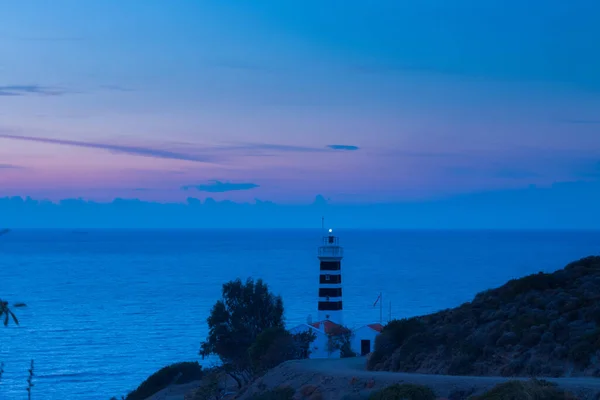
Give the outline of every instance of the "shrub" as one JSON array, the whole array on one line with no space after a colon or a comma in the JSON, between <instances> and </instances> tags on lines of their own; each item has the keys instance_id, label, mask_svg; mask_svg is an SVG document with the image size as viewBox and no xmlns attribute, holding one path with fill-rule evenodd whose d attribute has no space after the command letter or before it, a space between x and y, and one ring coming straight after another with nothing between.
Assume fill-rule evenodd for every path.
<instances>
[{"instance_id":1,"label":"shrub","mask_svg":"<svg viewBox=\"0 0 600 400\"><path fill-rule=\"evenodd\" d=\"M382 331L382 335L389 337L396 347L403 345L405 341L415 334L420 333L424 330L424 325L419 319L415 318L409 318L411 319L394 320L387 324Z\"/></svg>"},{"instance_id":2,"label":"shrub","mask_svg":"<svg viewBox=\"0 0 600 400\"><path fill-rule=\"evenodd\" d=\"M250 398L250 400L292 400L296 391L290 387L281 387L264 392L260 394L255 395Z\"/></svg>"},{"instance_id":3,"label":"shrub","mask_svg":"<svg viewBox=\"0 0 600 400\"><path fill-rule=\"evenodd\" d=\"M590 343L586 342L579 342L570 348L569 353L569 359L574 362L584 367L588 366L590 362L590 357L595 353L595 349Z\"/></svg>"},{"instance_id":4,"label":"shrub","mask_svg":"<svg viewBox=\"0 0 600 400\"><path fill-rule=\"evenodd\" d=\"M499 290L501 299L505 300L514 298L519 295L527 293L531 291L543 291L556 288L562 283L555 275L541 272L537 274L529 275L519 279L515 279L510 281Z\"/></svg>"},{"instance_id":5,"label":"shrub","mask_svg":"<svg viewBox=\"0 0 600 400\"><path fill-rule=\"evenodd\" d=\"M542 380L533 379L529 381L511 381L504 383L498 385L481 395L472 397L472 400L573 400L577 399L573 395L558 388L555 384Z\"/></svg>"},{"instance_id":6,"label":"shrub","mask_svg":"<svg viewBox=\"0 0 600 400\"><path fill-rule=\"evenodd\" d=\"M181 362L164 367L149 377L136 389L127 395L126 400L144 400L170 385L174 383L183 384L202 379L203 372L201 367L198 362Z\"/></svg>"},{"instance_id":7,"label":"shrub","mask_svg":"<svg viewBox=\"0 0 600 400\"><path fill-rule=\"evenodd\" d=\"M250 347L248 351L251 363L255 372L259 373L275 367L284 362L290 360L307 358L309 354L309 349L310 345L316 338L315 334L311 332L304 332L293 334L281 327L268 328L258 335L256 340Z\"/></svg>"},{"instance_id":8,"label":"shrub","mask_svg":"<svg viewBox=\"0 0 600 400\"><path fill-rule=\"evenodd\" d=\"M396 385L389 386L373 393L369 396L369 400L435 400L436 396L432 389L423 385L409 384L394 384Z\"/></svg>"}]
</instances>

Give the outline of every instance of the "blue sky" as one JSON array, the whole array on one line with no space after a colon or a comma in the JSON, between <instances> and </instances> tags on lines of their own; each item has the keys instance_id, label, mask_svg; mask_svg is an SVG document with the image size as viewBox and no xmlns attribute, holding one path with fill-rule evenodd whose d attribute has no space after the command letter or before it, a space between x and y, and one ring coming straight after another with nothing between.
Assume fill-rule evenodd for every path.
<instances>
[{"instance_id":1,"label":"blue sky","mask_svg":"<svg viewBox=\"0 0 600 400\"><path fill-rule=\"evenodd\" d=\"M600 173L600 42L600 4L594 1L397 1L176 1L39 1L0 2L0 196L27 196L54 201L71 198L108 203L119 197L150 202L187 204L188 197L238 202L271 201L283 206L309 205L321 194L335 207L368 207L379 204L394 205L400 213L409 204L434 204L451 213L457 200L469 197L481 209L510 196L513 208L528 201L512 194L538 188L540 202L561 200L571 208L581 207L580 200L568 196L564 185L576 185L580 197L597 198ZM588 215L597 215L596 207L586 204ZM515 214L500 202L500 211Z\"/></svg>"}]
</instances>

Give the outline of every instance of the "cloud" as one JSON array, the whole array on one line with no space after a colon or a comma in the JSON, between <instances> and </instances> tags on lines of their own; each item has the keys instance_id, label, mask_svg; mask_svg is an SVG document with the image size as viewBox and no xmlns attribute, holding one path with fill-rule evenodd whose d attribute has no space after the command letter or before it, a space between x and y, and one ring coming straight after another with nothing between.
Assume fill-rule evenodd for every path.
<instances>
[{"instance_id":1,"label":"cloud","mask_svg":"<svg viewBox=\"0 0 600 400\"><path fill-rule=\"evenodd\" d=\"M528 186L521 189L487 191L425 200L367 204L352 204L326 200L321 196L311 204L306 203L284 204L262 201L247 203L227 201L188 199L187 203L146 201L138 198L128 199L119 199L106 203L71 198L57 202L35 200L31 198L11 197L0 198L0 209L3 213L2 225L12 228L138 228L311 228L317 236L322 216L325 215L329 225L339 229L530 229L596 229L600 224L600 213L597 206L600 202L600 182L584 182L558 183L547 187Z\"/></svg>"},{"instance_id":2,"label":"cloud","mask_svg":"<svg viewBox=\"0 0 600 400\"><path fill-rule=\"evenodd\" d=\"M243 143L239 144L233 144L223 148L230 150L240 150L253 151L253 153L248 155L269 155L261 152L264 151L289 152L320 152L331 151L326 148L314 147L306 146L288 145L280 144L258 143Z\"/></svg>"},{"instance_id":3,"label":"cloud","mask_svg":"<svg viewBox=\"0 0 600 400\"><path fill-rule=\"evenodd\" d=\"M22 169L22 167L16 165L10 164L0 164L0 169Z\"/></svg>"},{"instance_id":4,"label":"cloud","mask_svg":"<svg viewBox=\"0 0 600 400\"><path fill-rule=\"evenodd\" d=\"M157 149L148 147L123 145L97 142L88 142L58 139L52 139L39 137L14 135L4 134L0 134L0 139L4 139L24 141L70 146L86 148L99 149L114 152L146 157L166 159L172 159L205 163L215 161L215 157L204 154L196 154L173 151Z\"/></svg>"},{"instance_id":5,"label":"cloud","mask_svg":"<svg viewBox=\"0 0 600 400\"><path fill-rule=\"evenodd\" d=\"M144 146L128 145L104 142L92 142L54 138L47 138L34 136L7 134L0 133L0 139L24 141L95 149L146 157L181 160L194 162L211 163L222 161L229 156L233 157L238 156L266 157L276 155L280 153L322 153L336 151L354 151L360 149L356 146L342 145L330 145L323 147L317 147L262 143L231 143L223 145L200 147L189 144L185 144L186 150L167 150Z\"/></svg>"},{"instance_id":6,"label":"cloud","mask_svg":"<svg viewBox=\"0 0 600 400\"><path fill-rule=\"evenodd\" d=\"M184 190L195 189L202 192L219 193L234 191L247 190L253 189L259 187L259 185L252 183L237 183L223 182L215 180L208 184L192 185L183 186L182 189Z\"/></svg>"},{"instance_id":7,"label":"cloud","mask_svg":"<svg viewBox=\"0 0 600 400\"><path fill-rule=\"evenodd\" d=\"M331 145L327 145L326 147L333 150L352 151L360 150L358 146L348 145L333 144Z\"/></svg>"},{"instance_id":8,"label":"cloud","mask_svg":"<svg viewBox=\"0 0 600 400\"><path fill-rule=\"evenodd\" d=\"M35 95L41 95L54 96L61 95L66 93L66 91L59 89L45 86L37 85L5 85L0 87L0 96L12 96Z\"/></svg>"}]
</instances>

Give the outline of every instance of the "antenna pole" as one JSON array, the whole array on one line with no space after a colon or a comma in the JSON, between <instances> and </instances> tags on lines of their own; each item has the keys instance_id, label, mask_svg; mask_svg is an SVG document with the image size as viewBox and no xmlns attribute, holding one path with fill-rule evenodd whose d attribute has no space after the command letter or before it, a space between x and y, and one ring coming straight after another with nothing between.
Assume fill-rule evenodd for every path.
<instances>
[{"instance_id":1,"label":"antenna pole","mask_svg":"<svg viewBox=\"0 0 600 400\"><path fill-rule=\"evenodd\" d=\"M322 216L322 230L323 232L325 228L324 227L324 216Z\"/></svg>"},{"instance_id":2,"label":"antenna pole","mask_svg":"<svg viewBox=\"0 0 600 400\"><path fill-rule=\"evenodd\" d=\"M383 321L382 314L383 316L383 310L382 305L383 303L382 292L380 292L380 323L384 322Z\"/></svg>"}]
</instances>

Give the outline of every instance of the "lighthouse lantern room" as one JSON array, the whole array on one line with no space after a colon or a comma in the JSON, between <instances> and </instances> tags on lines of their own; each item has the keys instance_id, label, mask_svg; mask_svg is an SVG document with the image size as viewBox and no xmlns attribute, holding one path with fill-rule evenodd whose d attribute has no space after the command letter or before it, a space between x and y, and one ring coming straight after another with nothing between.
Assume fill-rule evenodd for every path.
<instances>
[{"instance_id":1,"label":"lighthouse lantern room","mask_svg":"<svg viewBox=\"0 0 600 400\"><path fill-rule=\"evenodd\" d=\"M318 249L318 257L320 261L320 270L318 300L318 317L319 321L330 321L336 324L343 325L343 319L341 262L343 256L343 249L339 244L339 239L333 233L330 228L328 233L323 239L323 243Z\"/></svg>"}]
</instances>

